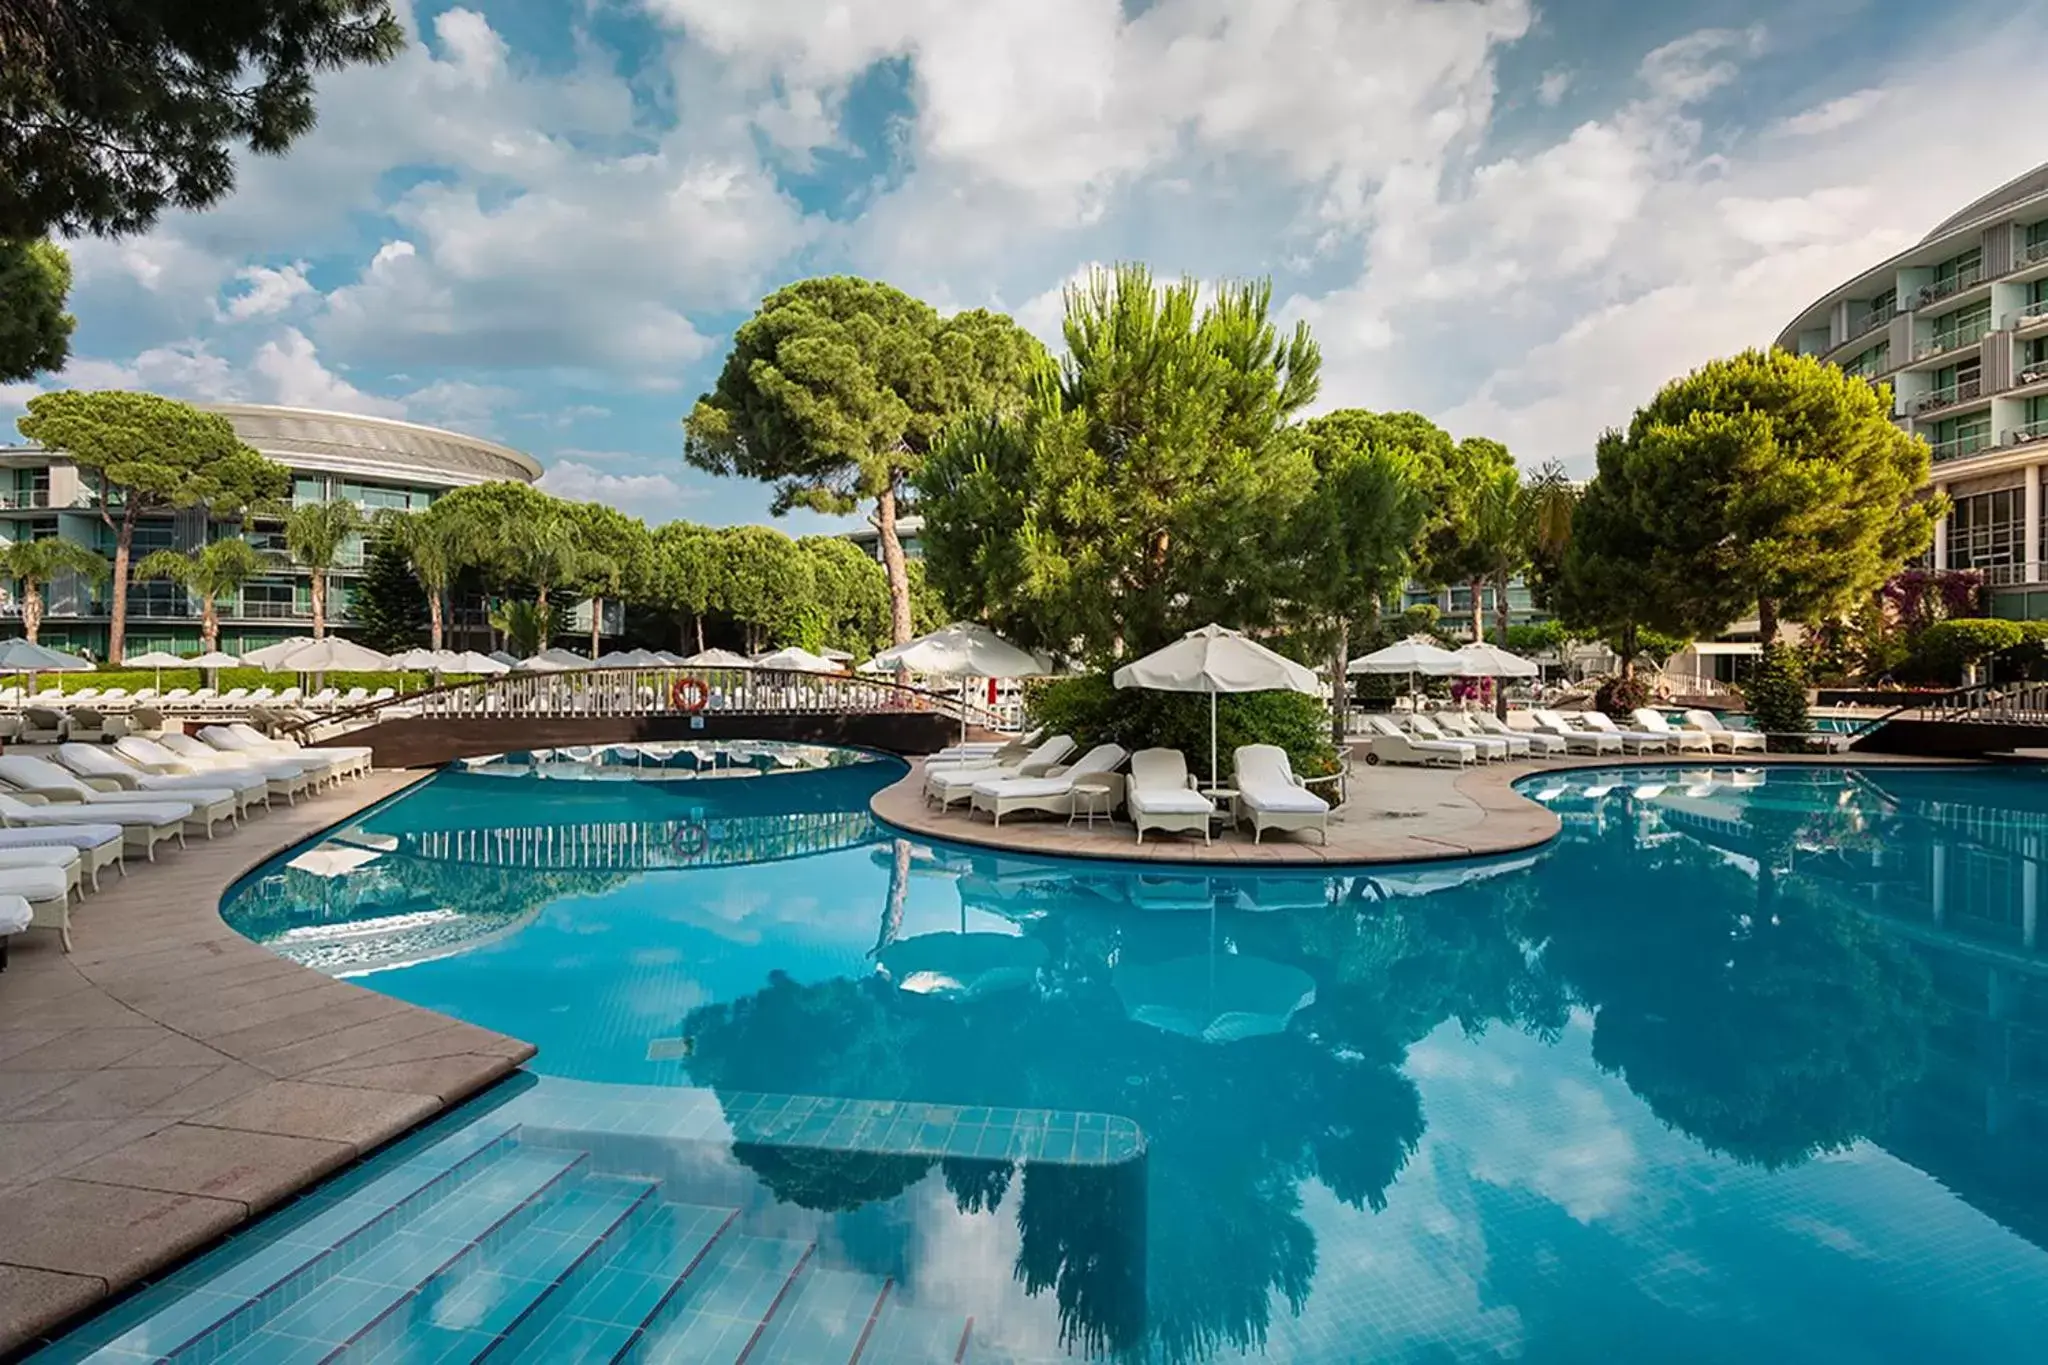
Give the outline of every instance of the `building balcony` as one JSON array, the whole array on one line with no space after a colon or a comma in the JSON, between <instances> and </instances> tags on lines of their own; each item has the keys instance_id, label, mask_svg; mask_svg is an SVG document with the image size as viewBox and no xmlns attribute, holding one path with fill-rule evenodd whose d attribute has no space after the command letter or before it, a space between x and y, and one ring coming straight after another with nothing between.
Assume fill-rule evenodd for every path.
<instances>
[{"instance_id":1,"label":"building balcony","mask_svg":"<svg viewBox=\"0 0 2048 1365\"><path fill-rule=\"evenodd\" d=\"M1914 415L1923 415L1942 410L1983 397L1984 392L1981 378L1973 378L1918 396L1913 403Z\"/></svg>"},{"instance_id":2,"label":"building balcony","mask_svg":"<svg viewBox=\"0 0 2048 1365\"><path fill-rule=\"evenodd\" d=\"M1924 308L1983 283L1987 278L1985 270L1981 264L1960 271L1952 278L1935 282L1921 288L1916 295L1916 308Z\"/></svg>"},{"instance_id":3,"label":"building balcony","mask_svg":"<svg viewBox=\"0 0 2048 1365\"><path fill-rule=\"evenodd\" d=\"M2048 239L2030 244L2022 243L2015 243L2011 272L2017 272L2048 262Z\"/></svg>"},{"instance_id":4,"label":"building balcony","mask_svg":"<svg viewBox=\"0 0 2048 1365\"><path fill-rule=\"evenodd\" d=\"M1987 322L1966 327L1956 328L1934 334L1928 341L1920 343L1914 348L1914 359L1915 363L1978 345L1992 330Z\"/></svg>"},{"instance_id":5,"label":"building balcony","mask_svg":"<svg viewBox=\"0 0 2048 1365\"><path fill-rule=\"evenodd\" d=\"M27 491L10 491L0 492L0 510L41 509L51 507L50 493L47 488Z\"/></svg>"},{"instance_id":6,"label":"building balcony","mask_svg":"<svg viewBox=\"0 0 2048 1365\"><path fill-rule=\"evenodd\" d=\"M2017 332L2026 332L2037 328L2048 327L2048 300L2040 300L2007 315L2004 320L2004 326L2009 330Z\"/></svg>"},{"instance_id":7,"label":"building balcony","mask_svg":"<svg viewBox=\"0 0 2048 1365\"><path fill-rule=\"evenodd\" d=\"M1993 435L1988 431L1970 434L1931 445L1933 463L1938 463L1967 457L1992 448L1994 444Z\"/></svg>"},{"instance_id":8,"label":"building balcony","mask_svg":"<svg viewBox=\"0 0 2048 1365\"><path fill-rule=\"evenodd\" d=\"M2048 442L2048 419L2028 423L2009 430L2005 434L2005 445L2015 447Z\"/></svg>"},{"instance_id":9,"label":"building balcony","mask_svg":"<svg viewBox=\"0 0 2048 1365\"><path fill-rule=\"evenodd\" d=\"M1846 335L1838 347L1848 345L1888 325L1898 311L1894 306L1867 311L1850 319Z\"/></svg>"},{"instance_id":10,"label":"building balcony","mask_svg":"<svg viewBox=\"0 0 2048 1365\"><path fill-rule=\"evenodd\" d=\"M2028 388L2048 382L2048 357L2040 360L2020 363L2014 377L2012 389Z\"/></svg>"}]
</instances>

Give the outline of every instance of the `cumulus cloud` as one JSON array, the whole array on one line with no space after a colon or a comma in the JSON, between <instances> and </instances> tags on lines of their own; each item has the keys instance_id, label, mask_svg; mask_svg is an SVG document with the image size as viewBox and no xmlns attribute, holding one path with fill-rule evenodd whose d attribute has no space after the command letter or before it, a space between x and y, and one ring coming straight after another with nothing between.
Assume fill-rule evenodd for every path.
<instances>
[{"instance_id":1,"label":"cumulus cloud","mask_svg":"<svg viewBox=\"0 0 2048 1365\"><path fill-rule=\"evenodd\" d=\"M289 310L295 302L316 292L306 275L307 265L301 261L278 268L256 266L246 267L236 272L236 280L246 287L228 298L216 311L224 321L237 322L273 317Z\"/></svg>"},{"instance_id":2,"label":"cumulus cloud","mask_svg":"<svg viewBox=\"0 0 2048 1365\"><path fill-rule=\"evenodd\" d=\"M364 392L323 365L311 340L295 328L286 328L258 348L249 367L266 401L287 405L388 417L404 417L405 405L395 400Z\"/></svg>"},{"instance_id":3,"label":"cumulus cloud","mask_svg":"<svg viewBox=\"0 0 2048 1365\"><path fill-rule=\"evenodd\" d=\"M653 525L678 518L699 495L664 474L612 473L580 460L559 459L548 467L537 486L558 496L575 501L606 503L641 518Z\"/></svg>"}]
</instances>

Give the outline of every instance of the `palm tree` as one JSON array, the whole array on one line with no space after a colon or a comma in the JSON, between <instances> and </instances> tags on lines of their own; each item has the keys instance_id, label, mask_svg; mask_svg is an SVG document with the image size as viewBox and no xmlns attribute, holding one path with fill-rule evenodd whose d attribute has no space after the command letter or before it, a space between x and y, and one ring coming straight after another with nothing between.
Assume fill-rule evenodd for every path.
<instances>
[{"instance_id":1,"label":"palm tree","mask_svg":"<svg viewBox=\"0 0 2048 1365\"><path fill-rule=\"evenodd\" d=\"M556 514L513 528L506 528L511 534L501 533L504 560L512 576L536 589L536 605L544 615L548 611L550 590L576 579L586 557L577 528L565 517Z\"/></svg>"},{"instance_id":2,"label":"palm tree","mask_svg":"<svg viewBox=\"0 0 2048 1365\"><path fill-rule=\"evenodd\" d=\"M523 656L538 653L552 635L553 613L547 608L525 600L508 599L490 612L489 624L504 635L508 650Z\"/></svg>"},{"instance_id":3,"label":"palm tree","mask_svg":"<svg viewBox=\"0 0 2048 1365\"><path fill-rule=\"evenodd\" d=\"M392 510L380 514L375 524L376 532L389 540L403 554L426 593L429 610L430 648L437 651L443 648L446 598L460 570L480 559L485 549L485 538L471 517L434 510L416 513Z\"/></svg>"},{"instance_id":4,"label":"palm tree","mask_svg":"<svg viewBox=\"0 0 2048 1365\"><path fill-rule=\"evenodd\" d=\"M111 572L107 559L81 544L54 538L13 542L0 549L0 576L18 580L23 629L28 642L37 643L44 610L43 586L60 574L71 573L85 577L94 582L105 581Z\"/></svg>"},{"instance_id":5,"label":"palm tree","mask_svg":"<svg viewBox=\"0 0 2048 1365\"><path fill-rule=\"evenodd\" d=\"M178 582L201 601L201 639L204 652L216 650L219 635L218 598L237 594L248 581L275 566L275 561L238 536L222 539L191 553L169 550L156 551L143 559L134 570L137 579L167 579Z\"/></svg>"},{"instance_id":6,"label":"palm tree","mask_svg":"<svg viewBox=\"0 0 2048 1365\"><path fill-rule=\"evenodd\" d=\"M314 639L325 637L328 578L346 541L365 527L364 519L356 504L342 500L322 503L306 503L291 510L285 517L286 550L292 562L311 573L311 601Z\"/></svg>"},{"instance_id":7,"label":"palm tree","mask_svg":"<svg viewBox=\"0 0 2048 1365\"><path fill-rule=\"evenodd\" d=\"M1509 622L1508 583L1527 564L1527 506L1519 472L1511 466L1486 475L1471 491L1469 537L1475 552L1475 563L1484 568L1470 580L1473 639L1475 643L1485 640L1482 591L1489 582L1495 587L1497 619L1504 649Z\"/></svg>"}]
</instances>

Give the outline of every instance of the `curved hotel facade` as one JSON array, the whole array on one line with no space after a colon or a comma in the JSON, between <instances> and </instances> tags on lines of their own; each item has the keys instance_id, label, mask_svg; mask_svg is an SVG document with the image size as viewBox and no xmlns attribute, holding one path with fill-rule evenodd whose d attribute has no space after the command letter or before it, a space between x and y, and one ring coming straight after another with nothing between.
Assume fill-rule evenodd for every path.
<instances>
[{"instance_id":1,"label":"curved hotel facade","mask_svg":"<svg viewBox=\"0 0 2048 1365\"><path fill-rule=\"evenodd\" d=\"M1894 389L1894 421L1931 443L1933 488L1949 493L1955 510L1937 530L1932 562L1938 568L1979 570L1991 585L1995 613L2011 617L2048 617L2041 496L2043 467L2048 464L2048 165L2043 165L1958 211L1915 246L1832 290L1804 310L1776 340L1781 348L1818 356Z\"/></svg>"},{"instance_id":2,"label":"curved hotel facade","mask_svg":"<svg viewBox=\"0 0 2048 1365\"><path fill-rule=\"evenodd\" d=\"M537 462L519 451L482 439L404 421L296 408L246 404L198 405L228 418L243 442L290 469L293 504L347 499L371 516L383 509L418 510L451 488L490 481L534 482L543 472ZM0 448L0 541L62 537L112 556L114 532L100 516L97 491L69 461L34 447ZM280 566L219 604L222 648L238 653L309 630L311 576L301 569ZM199 643L199 605L177 584L160 581L129 582L127 644L130 654L158 647L191 653ZM43 642L104 657L109 637L107 588L69 577L47 587L48 610L41 633ZM197 510L143 519L136 528L135 558L163 548L191 549L223 535L242 534L262 549L283 552L282 527L261 522L244 527L216 523ZM329 619L344 627L365 556L359 536L343 549L329 595ZM0 634L19 633L19 604L10 584L0 605ZM459 605L455 627L477 622Z\"/></svg>"}]
</instances>

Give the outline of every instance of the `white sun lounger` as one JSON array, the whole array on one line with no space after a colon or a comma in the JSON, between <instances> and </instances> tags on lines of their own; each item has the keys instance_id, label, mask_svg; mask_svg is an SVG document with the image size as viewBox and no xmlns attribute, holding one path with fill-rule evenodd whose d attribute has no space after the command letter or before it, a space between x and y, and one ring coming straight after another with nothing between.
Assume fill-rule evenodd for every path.
<instances>
[{"instance_id":1,"label":"white sun lounger","mask_svg":"<svg viewBox=\"0 0 2048 1365\"><path fill-rule=\"evenodd\" d=\"M126 805L96 804L38 805L17 795L0 793L0 818L9 826L81 827L96 831L109 824L120 826L127 847L142 851L154 862L154 849L157 844L173 838L183 844L185 822L193 813L191 804L158 802Z\"/></svg>"},{"instance_id":2,"label":"white sun lounger","mask_svg":"<svg viewBox=\"0 0 2048 1365\"><path fill-rule=\"evenodd\" d=\"M1581 729L1571 726L1556 711L1532 709L1529 714L1541 731L1561 738L1570 752L1601 754L1623 752L1623 741L1620 735Z\"/></svg>"},{"instance_id":3,"label":"white sun lounger","mask_svg":"<svg viewBox=\"0 0 2048 1365\"><path fill-rule=\"evenodd\" d=\"M935 803L942 809L971 798L973 790L979 784L1007 777L1035 778L1045 776L1071 754L1076 746L1071 736L1062 734L1046 739L1013 765L950 765L926 770L924 793L927 803Z\"/></svg>"},{"instance_id":4,"label":"white sun lounger","mask_svg":"<svg viewBox=\"0 0 2048 1365\"><path fill-rule=\"evenodd\" d=\"M1532 756L1553 757L1567 753L1566 741L1557 735L1536 729L1523 730L1512 727L1491 712L1477 711L1467 714L1467 720L1482 732L1499 737L1519 738L1529 742Z\"/></svg>"},{"instance_id":5,"label":"white sun lounger","mask_svg":"<svg viewBox=\"0 0 2048 1365\"><path fill-rule=\"evenodd\" d=\"M373 764L373 750L367 746L329 746L307 747L290 740L270 738L246 723L237 722L219 728L242 741L235 749L258 754L268 753L292 757L315 756L333 761L339 773L346 775L369 772ZM207 739L207 732L202 732L201 739Z\"/></svg>"},{"instance_id":6,"label":"white sun lounger","mask_svg":"<svg viewBox=\"0 0 2048 1365\"><path fill-rule=\"evenodd\" d=\"M984 780L972 788L971 809L989 812L997 826L1005 814L1032 811L1061 815L1072 813L1072 786L1081 777L1112 775L1125 761L1127 752L1114 743L1097 745L1071 767L1057 774L1040 777L1013 777Z\"/></svg>"},{"instance_id":7,"label":"white sun lounger","mask_svg":"<svg viewBox=\"0 0 2048 1365\"><path fill-rule=\"evenodd\" d=\"M222 771L207 777L153 774L142 769L103 748L66 743L57 749L57 761L88 782L98 778L117 784L122 791L171 792L178 800L204 792L228 791L234 799L237 817L256 804L268 804L270 789L260 773Z\"/></svg>"},{"instance_id":8,"label":"white sun lounger","mask_svg":"<svg viewBox=\"0 0 2048 1365\"><path fill-rule=\"evenodd\" d=\"M1408 716L1407 725L1410 732L1430 741L1448 743L1462 743L1471 745L1482 761L1503 761L1511 756L1512 747L1506 739L1491 736L1452 734L1439 725L1436 718L1418 713Z\"/></svg>"},{"instance_id":9,"label":"white sun lounger","mask_svg":"<svg viewBox=\"0 0 2048 1365\"><path fill-rule=\"evenodd\" d=\"M58 867L0 867L0 896L19 896L30 908L32 925L57 929L61 936L64 952L72 950L69 929L69 906L75 879Z\"/></svg>"},{"instance_id":10,"label":"white sun lounger","mask_svg":"<svg viewBox=\"0 0 2048 1365\"><path fill-rule=\"evenodd\" d=\"M340 780L341 768L338 760L311 756L285 755L266 750L254 751L216 726L200 730L199 737L164 735L160 742L177 754L196 760L202 754L216 759L236 762L252 766L259 763L282 763L313 779L316 785Z\"/></svg>"},{"instance_id":11,"label":"white sun lounger","mask_svg":"<svg viewBox=\"0 0 2048 1365\"><path fill-rule=\"evenodd\" d=\"M1265 830L1316 830L1322 843L1327 843L1328 801L1307 790L1293 770L1285 750L1275 745L1257 744L1238 747L1234 756L1234 771L1241 815L1251 818L1255 844L1261 841Z\"/></svg>"},{"instance_id":12,"label":"white sun lounger","mask_svg":"<svg viewBox=\"0 0 2048 1365\"><path fill-rule=\"evenodd\" d=\"M1477 761L1478 751L1476 746L1468 742L1425 739L1405 732L1387 715L1372 714L1364 717L1368 733L1367 762L1463 767Z\"/></svg>"},{"instance_id":13,"label":"white sun lounger","mask_svg":"<svg viewBox=\"0 0 2048 1365\"><path fill-rule=\"evenodd\" d=\"M9 940L15 935L25 932L37 923L32 908L25 898L15 895L0 896L0 971L4 971L7 965Z\"/></svg>"},{"instance_id":14,"label":"white sun lounger","mask_svg":"<svg viewBox=\"0 0 2048 1365\"><path fill-rule=\"evenodd\" d=\"M1532 736L1505 731L1497 732L1481 729L1473 714L1452 710L1448 710L1431 717L1449 739L1470 742L1493 741L1506 745L1506 756L1510 758L1526 758L1531 756L1534 745Z\"/></svg>"},{"instance_id":15,"label":"white sun lounger","mask_svg":"<svg viewBox=\"0 0 2048 1365\"><path fill-rule=\"evenodd\" d=\"M0 756L0 782L55 803L75 803L92 808L114 805L149 804L151 797L129 792L103 790L42 759L14 755ZM232 823L237 815L234 790L218 786L180 792L160 799L184 807L186 819L212 838L214 825L223 819Z\"/></svg>"},{"instance_id":16,"label":"white sun lounger","mask_svg":"<svg viewBox=\"0 0 2048 1365\"><path fill-rule=\"evenodd\" d=\"M1687 726L1707 736L1712 749L1730 753L1767 751L1768 739L1762 732L1730 729L1710 712L1703 709L1689 709L1682 714Z\"/></svg>"},{"instance_id":17,"label":"white sun lounger","mask_svg":"<svg viewBox=\"0 0 2048 1365\"><path fill-rule=\"evenodd\" d=\"M1589 730L1599 733L1618 735L1623 741L1624 752L1673 752L1676 740L1667 732L1656 732L1624 729L1602 712L1589 710L1579 713L1579 718Z\"/></svg>"},{"instance_id":18,"label":"white sun lounger","mask_svg":"<svg viewBox=\"0 0 2048 1365\"><path fill-rule=\"evenodd\" d=\"M114 743L116 751L145 771L172 776L220 777L228 782L260 777L265 781L269 797L283 796L293 805L297 795L311 788L316 780L298 764L290 762L271 762L258 759L244 760L190 740L199 752L186 754L167 746L170 740L188 741L188 737L166 735L154 739L127 735Z\"/></svg>"},{"instance_id":19,"label":"white sun lounger","mask_svg":"<svg viewBox=\"0 0 2048 1365\"><path fill-rule=\"evenodd\" d=\"M118 867L125 873L125 841L121 826L113 823L89 823L0 828L0 852L45 848L70 849L79 855L83 874L92 890L98 890L98 872L110 866Z\"/></svg>"},{"instance_id":20,"label":"white sun lounger","mask_svg":"<svg viewBox=\"0 0 2048 1365\"><path fill-rule=\"evenodd\" d=\"M1140 845L1146 830L1200 832L1206 844L1210 842L1212 818L1217 810L1213 800L1195 789L1184 755L1176 749L1150 748L1133 754L1125 799Z\"/></svg>"},{"instance_id":21,"label":"white sun lounger","mask_svg":"<svg viewBox=\"0 0 2048 1365\"><path fill-rule=\"evenodd\" d=\"M1632 714L1633 721L1642 730L1665 735L1680 753L1691 752L1712 752L1712 740L1703 732L1672 727L1661 712L1647 707L1636 709Z\"/></svg>"}]
</instances>

